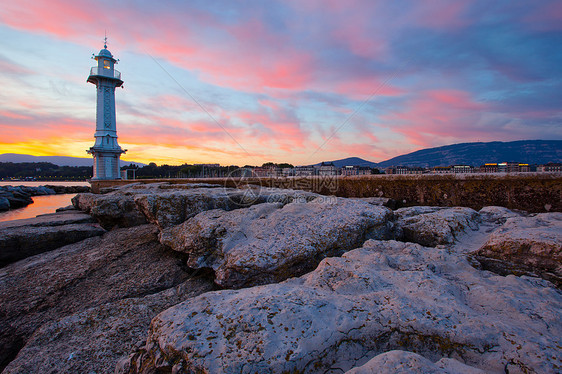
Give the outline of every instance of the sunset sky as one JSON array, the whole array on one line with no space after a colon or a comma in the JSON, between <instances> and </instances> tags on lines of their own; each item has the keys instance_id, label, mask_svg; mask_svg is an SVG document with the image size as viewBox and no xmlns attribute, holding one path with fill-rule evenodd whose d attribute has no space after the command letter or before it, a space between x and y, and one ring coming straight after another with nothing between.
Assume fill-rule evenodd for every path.
<instances>
[{"instance_id":1,"label":"sunset sky","mask_svg":"<svg viewBox=\"0 0 562 374\"><path fill-rule=\"evenodd\" d=\"M102 48L105 31L108 37L108 48L120 62L116 67L122 74L124 89L116 89L117 125L120 146L129 150L122 159L157 164L207 163L260 165L266 161L306 164L354 156L377 162L418 149L462 142L531 139L562 139L562 1L454 0L375 0L197 1L21 0L0 2L0 153L88 157L85 151L94 144L95 114L95 86L86 82L90 67L96 64L90 57Z\"/></svg>"}]
</instances>

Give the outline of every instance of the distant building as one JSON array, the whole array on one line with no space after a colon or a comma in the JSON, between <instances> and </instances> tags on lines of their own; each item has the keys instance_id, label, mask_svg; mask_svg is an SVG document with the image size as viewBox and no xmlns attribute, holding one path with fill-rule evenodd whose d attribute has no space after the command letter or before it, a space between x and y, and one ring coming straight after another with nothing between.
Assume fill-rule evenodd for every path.
<instances>
[{"instance_id":1,"label":"distant building","mask_svg":"<svg viewBox=\"0 0 562 374\"><path fill-rule=\"evenodd\" d=\"M480 166L480 168L479 168L481 173L497 173L498 171L498 164L496 163L487 163L485 164Z\"/></svg>"},{"instance_id":2,"label":"distant building","mask_svg":"<svg viewBox=\"0 0 562 374\"><path fill-rule=\"evenodd\" d=\"M272 165L268 165L264 167L258 167L253 169L255 177L267 177L271 178L278 177L282 176L282 172L281 169L276 166Z\"/></svg>"},{"instance_id":3,"label":"distant building","mask_svg":"<svg viewBox=\"0 0 562 374\"><path fill-rule=\"evenodd\" d=\"M448 174L453 172L451 167L449 166L436 166L431 169L431 172L435 174Z\"/></svg>"},{"instance_id":4,"label":"distant building","mask_svg":"<svg viewBox=\"0 0 562 374\"><path fill-rule=\"evenodd\" d=\"M315 175L317 169L312 166L298 166L294 168L293 171L294 176L310 176Z\"/></svg>"},{"instance_id":5,"label":"distant building","mask_svg":"<svg viewBox=\"0 0 562 374\"><path fill-rule=\"evenodd\" d=\"M500 163L487 163L479 167L478 171L482 173L509 173L526 172L530 172L532 169L530 165L526 163L512 162L504 162Z\"/></svg>"},{"instance_id":6,"label":"distant building","mask_svg":"<svg viewBox=\"0 0 562 374\"><path fill-rule=\"evenodd\" d=\"M392 174L407 175L416 174L423 174L425 171L425 169L420 167L399 166L398 166L394 168L393 168L392 172L388 174Z\"/></svg>"},{"instance_id":7,"label":"distant building","mask_svg":"<svg viewBox=\"0 0 562 374\"><path fill-rule=\"evenodd\" d=\"M372 172L371 168L367 167L351 166L344 166L341 170L341 175L345 176L364 175L368 175L372 174Z\"/></svg>"},{"instance_id":8,"label":"distant building","mask_svg":"<svg viewBox=\"0 0 562 374\"><path fill-rule=\"evenodd\" d=\"M317 171L318 175L323 176L329 176L338 175L338 170L333 163L327 163L323 162L317 167Z\"/></svg>"},{"instance_id":9,"label":"distant building","mask_svg":"<svg viewBox=\"0 0 562 374\"><path fill-rule=\"evenodd\" d=\"M537 172L562 172L562 163L548 163L546 164L537 166Z\"/></svg>"},{"instance_id":10,"label":"distant building","mask_svg":"<svg viewBox=\"0 0 562 374\"><path fill-rule=\"evenodd\" d=\"M460 173L473 173L474 171L474 170L473 166L469 165L455 165L451 166L451 168L454 174Z\"/></svg>"}]
</instances>

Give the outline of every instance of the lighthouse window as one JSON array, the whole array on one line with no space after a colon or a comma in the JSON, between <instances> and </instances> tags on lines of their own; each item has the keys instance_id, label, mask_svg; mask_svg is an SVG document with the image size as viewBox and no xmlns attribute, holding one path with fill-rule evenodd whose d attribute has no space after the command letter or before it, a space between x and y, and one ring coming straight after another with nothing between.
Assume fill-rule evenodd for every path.
<instances>
[{"instance_id":1,"label":"lighthouse window","mask_svg":"<svg viewBox=\"0 0 562 374\"><path fill-rule=\"evenodd\" d=\"M106 69L110 69L110 62L108 60L104 60L104 68Z\"/></svg>"}]
</instances>

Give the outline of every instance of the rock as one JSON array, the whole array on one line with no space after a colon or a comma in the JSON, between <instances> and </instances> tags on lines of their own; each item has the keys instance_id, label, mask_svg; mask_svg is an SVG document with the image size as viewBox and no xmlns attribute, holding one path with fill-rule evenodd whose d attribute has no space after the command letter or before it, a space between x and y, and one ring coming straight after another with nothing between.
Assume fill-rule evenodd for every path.
<instances>
[{"instance_id":1,"label":"rock","mask_svg":"<svg viewBox=\"0 0 562 374\"><path fill-rule=\"evenodd\" d=\"M36 187L28 186L19 186L20 189L31 196L36 196L53 195L57 193L52 189L45 186L34 186Z\"/></svg>"},{"instance_id":2,"label":"rock","mask_svg":"<svg viewBox=\"0 0 562 374\"><path fill-rule=\"evenodd\" d=\"M72 199L72 204L78 209L90 214L106 229L110 229L116 226L121 228L126 227L131 227L141 225L147 223L145 217L138 209L134 201L133 196L127 195L120 195L112 194L100 195L89 193L76 194Z\"/></svg>"},{"instance_id":3,"label":"rock","mask_svg":"<svg viewBox=\"0 0 562 374\"><path fill-rule=\"evenodd\" d=\"M250 187L243 189L225 188L219 185L197 184L182 184L156 183L154 184L135 184L109 188L105 194L79 194L73 198L72 202L75 207L94 216L104 228L119 227L130 227L148 222L156 224L162 229L179 224L201 212L213 209L230 210L265 202L281 202L285 204L298 199L308 201L320 196L309 192L255 187Z\"/></svg>"},{"instance_id":4,"label":"rock","mask_svg":"<svg viewBox=\"0 0 562 374\"><path fill-rule=\"evenodd\" d=\"M481 219L486 222L491 223L497 224L501 224L505 223L508 218L511 218L525 216L524 212L513 211L504 207L494 206L490 206L486 207L483 207L479 212Z\"/></svg>"},{"instance_id":5,"label":"rock","mask_svg":"<svg viewBox=\"0 0 562 374\"><path fill-rule=\"evenodd\" d=\"M90 192L90 187L88 186L70 186L50 185L43 186L53 191L57 194L70 194L83 193Z\"/></svg>"},{"instance_id":6,"label":"rock","mask_svg":"<svg viewBox=\"0 0 562 374\"><path fill-rule=\"evenodd\" d=\"M35 218L0 222L0 267L25 258L31 256L58 248L65 245L78 242L90 237L101 235L106 231L97 224L93 222L92 217L83 213L69 212L44 215Z\"/></svg>"},{"instance_id":7,"label":"rock","mask_svg":"<svg viewBox=\"0 0 562 374\"><path fill-rule=\"evenodd\" d=\"M394 210L395 208L396 210L397 203L394 199L383 197L364 197L362 198L353 198L358 200L365 201L373 205L382 206L384 206Z\"/></svg>"},{"instance_id":8,"label":"rock","mask_svg":"<svg viewBox=\"0 0 562 374\"><path fill-rule=\"evenodd\" d=\"M9 374L48 373L112 373L121 356L127 356L130 351L138 347L145 337L151 321L158 313L178 303L211 290L213 283L204 277L189 279L177 286L143 297L126 299L97 306L45 324L37 330L15 358L2 373Z\"/></svg>"},{"instance_id":9,"label":"rock","mask_svg":"<svg viewBox=\"0 0 562 374\"><path fill-rule=\"evenodd\" d=\"M200 213L208 210L217 209L228 211L266 202L286 204L297 200L305 203L320 196L310 192L264 188L249 188L243 189L221 188L198 188L174 190L161 193L143 194L136 197L135 201L149 222L156 224L162 229L180 224Z\"/></svg>"},{"instance_id":10,"label":"rock","mask_svg":"<svg viewBox=\"0 0 562 374\"><path fill-rule=\"evenodd\" d=\"M181 284L191 277L191 273L184 266L181 254L171 251L160 244L157 239L158 229L152 225L142 225L133 228L112 230L101 237L95 237L48 252L24 259L0 269L0 369L13 359L38 327L84 310L128 298L143 297Z\"/></svg>"},{"instance_id":11,"label":"rock","mask_svg":"<svg viewBox=\"0 0 562 374\"><path fill-rule=\"evenodd\" d=\"M143 194L136 197L135 201L141 211L149 222L156 224L162 229L176 225L181 223L201 212L208 210L215 209L231 210L243 206L244 194L240 191L232 189L212 188L199 188L193 189L165 190L159 193L149 194Z\"/></svg>"},{"instance_id":12,"label":"rock","mask_svg":"<svg viewBox=\"0 0 562 374\"><path fill-rule=\"evenodd\" d=\"M538 275L553 282L557 287L562 288L562 213L544 213L529 217L524 217L517 215L507 219L504 225L492 233L487 242L471 256L478 261L485 269L493 271L502 275L512 274L519 275L523 274L532 275Z\"/></svg>"},{"instance_id":13,"label":"rock","mask_svg":"<svg viewBox=\"0 0 562 374\"><path fill-rule=\"evenodd\" d=\"M54 213L39 215L33 218L15 220L0 222L0 230L11 228L15 228L24 226L37 227L62 226L62 225L86 223L95 223L95 220L90 215L74 210L71 210Z\"/></svg>"},{"instance_id":14,"label":"rock","mask_svg":"<svg viewBox=\"0 0 562 374\"><path fill-rule=\"evenodd\" d=\"M5 186L0 186L0 197L3 197L8 200L10 205L10 209L14 209L26 206L34 202L33 201L30 194L23 191L21 187Z\"/></svg>"},{"instance_id":15,"label":"rock","mask_svg":"<svg viewBox=\"0 0 562 374\"><path fill-rule=\"evenodd\" d=\"M45 186L38 186L34 187L28 186L0 186L0 211L2 211L24 207L32 203L33 203L32 196L48 195L55 194L55 191ZM7 199L8 204L5 203Z\"/></svg>"},{"instance_id":16,"label":"rock","mask_svg":"<svg viewBox=\"0 0 562 374\"><path fill-rule=\"evenodd\" d=\"M444 358L434 363L420 355L410 352L394 350L379 355L373 358L363 365L359 367L347 371L346 374L375 374L379 373L408 374L412 373L435 374L456 374L460 373L471 374L483 374L486 372L464 364L454 359Z\"/></svg>"},{"instance_id":17,"label":"rock","mask_svg":"<svg viewBox=\"0 0 562 374\"><path fill-rule=\"evenodd\" d=\"M369 238L383 239L391 236L391 221L392 213L389 209L353 199L333 198L329 201L322 198L318 198L309 203L263 203L247 208L230 211L214 210L203 212L181 224L162 231L160 235L160 241L175 250L189 254L187 265L193 268L211 268L215 271L216 283L222 287L237 288L282 281L290 277L299 276L315 268L323 257L336 256L359 246Z\"/></svg>"},{"instance_id":18,"label":"rock","mask_svg":"<svg viewBox=\"0 0 562 374\"><path fill-rule=\"evenodd\" d=\"M75 211L79 211L72 205L67 205L69 206L61 207L56 209L56 212Z\"/></svg>"},{"instance_id":19,"label":"rock","mask_svg":"<svg viewBox=\"0 0 562 374\"><path fill-rule=\"evenodd\" d=\"M461 207L449 208L417 206L415 207L403 208L399 209L394 212L396 219L396 237L401 240L413 242L427 246L435 246L441 244L452 244L460 234L461 235L469 229L474 230L478 229L479 216L477 212L470 208Z\"/></svg>"},{"instance_id":20,"label":"rock","mask_svg":"<svg viewBox=\"0 0 562 374\"><path fill-rule=\"evenodd\" d=\"M2 211L6 211L10 209L10 204L9 200L5 197L4 196L0 196L0 212Z\"/></svg>"},{"instance_id":21,"label":"rock","mask_svg":"<svg viewBox=\"0 0 562 374\"><path fill-rule=\"evenodd\" d=\"M559 349L562 342L562 294L545 281L527 277L502 277L472 268L464 258L444 247L430 248L411 243L369 240L363 247L346 253L340 258L326 258L312 273L280 283L238 290L225 290L206 293L170 308L153 319L145 346L133 352L117 372L140 373L164 372L185 373L197 372L206 373L230 372L259 373L301 372L308 373L343 372L363 364L382 353L398 349L414 352L432 361L451 358L489 373L504 373L506 367L523 372L556 372L562 364Z\"/></svg>"}]
</instances>

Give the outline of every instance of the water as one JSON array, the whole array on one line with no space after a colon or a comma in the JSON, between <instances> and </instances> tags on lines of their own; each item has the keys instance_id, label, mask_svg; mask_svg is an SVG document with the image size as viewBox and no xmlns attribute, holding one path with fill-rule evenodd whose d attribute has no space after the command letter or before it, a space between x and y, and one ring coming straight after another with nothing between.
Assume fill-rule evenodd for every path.
<instances>
[{"instance_id":1,"label":"water","mask_svg":"<svg viewBox=\"0 0 562 374\"><path fill-rule=\"evenodd\" d=\"M58 195L35 196L32 198L34 202L26 207L15 209L5 212L0 212L0 222L21 219L32 218L38 215L51 213L55 213L56 209L65 206L71 205L71 198L77 194L62 194ZM0 181L0 186L12 185L13 186L31 186L35 187L45 185L78 186L89 186L89 183L85 182L47 182L43 181L39 182L13 181Z\"/></svg>"}]
</instances>

